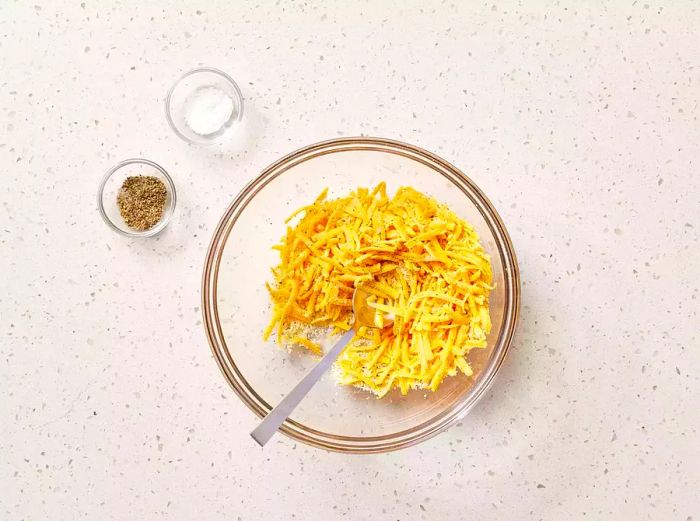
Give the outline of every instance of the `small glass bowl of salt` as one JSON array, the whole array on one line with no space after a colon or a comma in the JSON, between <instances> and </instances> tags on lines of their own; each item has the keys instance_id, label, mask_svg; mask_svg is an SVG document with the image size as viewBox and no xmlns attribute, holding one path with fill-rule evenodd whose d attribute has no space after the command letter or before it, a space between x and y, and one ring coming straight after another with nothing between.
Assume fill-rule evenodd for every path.
<instances>
[{"instance_id":1,"label":"small glass bowl of salt","mask_svg":"<svg viewBox=\"0 0 700 521\"><path fill-rule=\"evenodd\" d=\"M206 67L200 67L188 71L177 80L168 93L165 104L167 120L174 132L185 141L195 144L211 144L224 140L236 123L240 122L243 116L243 98L239 87L229 75L217 69Z\"/></svg>"}]
</instances>

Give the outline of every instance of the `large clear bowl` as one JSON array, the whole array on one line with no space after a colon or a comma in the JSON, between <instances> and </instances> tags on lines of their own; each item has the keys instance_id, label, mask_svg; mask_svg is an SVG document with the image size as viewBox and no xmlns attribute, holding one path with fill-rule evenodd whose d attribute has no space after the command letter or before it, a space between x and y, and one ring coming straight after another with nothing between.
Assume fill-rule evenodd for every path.
<instances>
[{"instance_id":1,"label":"large clear bowl","mask_svg":"<svg viewBox=\"0 0 700 521\"><path fill-rule=\"evenodd\" d=\"M216 229L206 259L202 285L204 325L214 355L226 379L240 399L259 417L266 415L312 366L318 359L305 353L290 352L262 339L262 333L271 316L269 298L264 283L271 280L270 268L278 263L277 252L271 249L285 233L285 218L296 209L313 201L323 188L329 187L329 198L343 196L360 186L372 186L384 180L391 195L402 185L409 185L445 204L475 227L492 262L495 286L490 299L490 311L493 324L486 349L472 349L470 361L474 369L472 378L461 375L447 378L436 392L413 390L406 397L395 391L380 399L363 390L337 384L333 374L326 374L284 424L281 431L289 437L316 447L348 453L374 453L395 450L415 444L439 433L462 418L485 392L503 361L512 339L518 315L520 294L518 268L512 245L503 223L487 198L471 180L456 168L433 154L411 145L384 139L360 137L335 139L312 145L284 157L267 168L240 193L226 211Z\"/></svg>"}]
</instances>

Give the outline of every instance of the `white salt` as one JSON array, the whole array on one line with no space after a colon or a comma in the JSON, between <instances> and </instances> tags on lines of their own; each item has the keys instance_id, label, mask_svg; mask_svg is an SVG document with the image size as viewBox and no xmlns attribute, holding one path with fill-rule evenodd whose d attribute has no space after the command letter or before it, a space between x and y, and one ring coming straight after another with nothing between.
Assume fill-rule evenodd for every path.
<instances>
[{"instance_id":1,"label":"white salt","mask_svg":"<svg viewBox=\"0 0 700 521\"><path fill-rule=\"evenodd\" d=\"M185 120L190 129L197 134L205 136L213 134L221 130L232 117L234 110L234 103L231 97L225 92L217 87L209 86L197 89L190 95L186 101L185 114Z\"/></svg>"}]
</instances>

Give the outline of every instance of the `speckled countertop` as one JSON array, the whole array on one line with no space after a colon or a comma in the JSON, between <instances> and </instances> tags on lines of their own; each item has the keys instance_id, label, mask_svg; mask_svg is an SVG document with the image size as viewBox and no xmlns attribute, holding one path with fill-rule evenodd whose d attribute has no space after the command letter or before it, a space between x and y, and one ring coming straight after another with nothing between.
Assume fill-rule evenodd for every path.
<instances>
[{"instance_id":1,"label":"speckled countertop","mask_svg":"<svg viewBox=\"0 0 700 521\"><path fill-rule=\"evenodd\" d=\"M697 164L700 151L700 11L688 2L590 2L566 8L563 2L488 3L470 8L449 3L241 2L5 1L0 8L0 407L0 518L9 520L136 519L208 520L317 519L437 520L470 519L609 519L700 520L700 336L700 177ZM430 149L468 172L492 199L510 229L522 271L523 309L514 345L489 394L461 424L419 446L389 455L352 457L315 450L278 436L263 452L246 435L256 420L228 388L210 354L200 319L200 277L206 247L217 220L241 186L274 159L307 143L358 133L396 138ZM178 212L168 232L154 240L128 240L107 229L95 209L95 191L102 173L117 160L142 155L164 164L180 187ZM179 73L200 63L223 68L240 82L247 104L245 132L235 143L210 150L186 145L169 130L162 111L165 92Z\"/></svg>"}]
</instances>

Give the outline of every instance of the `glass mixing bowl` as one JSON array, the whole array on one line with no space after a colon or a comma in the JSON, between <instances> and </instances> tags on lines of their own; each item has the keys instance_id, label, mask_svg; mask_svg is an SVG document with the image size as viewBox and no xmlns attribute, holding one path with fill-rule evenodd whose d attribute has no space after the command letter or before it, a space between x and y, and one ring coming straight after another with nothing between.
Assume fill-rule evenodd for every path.
<instances>
[{"instance_id":1,"label":"glass mixing bowl","mask_svg":"<svg viewBox=\"0 0 700 521\"><path fill-rule=\"evenodd\" d=\"M362 389L338 385L332 373L326 374L281 428L281 432L294 439L316 447L348 453L376 453L404 448L434 436L462 418L485 392L503 361L512 339L519 309L519 275L514 251L504 225L490 202L474 183L456 168L433 154L411 145L384 139L360 137L335 139L309 146L284 157L268 167L237 196L218 224L206 257L202 287L204 325L214 355L226 379L242 401L259 417L266 415L316 362L317 358L304 353L290 352L262 339L262 333L271 318L269 298L264 283L271 280L270 268L278 263L278 253L271 249L286 232L285 220L295 209L312 202L325 187L329 187L329 198L344 196L359 186L373 186L384 180L391 196L401 185L409 185L445 204L474 226L491 258L495 285L490 298L490 311L493 324L486 349L472 349L470 359L475 374L470 378L462 374L445 379L437 392L413 390L405 397L395 390L380 400Z\"/></svg>"}]
</instances>

